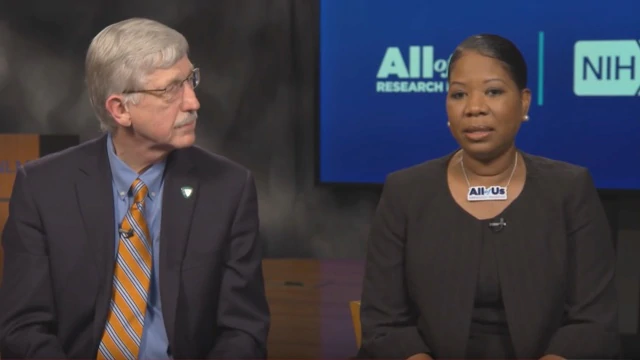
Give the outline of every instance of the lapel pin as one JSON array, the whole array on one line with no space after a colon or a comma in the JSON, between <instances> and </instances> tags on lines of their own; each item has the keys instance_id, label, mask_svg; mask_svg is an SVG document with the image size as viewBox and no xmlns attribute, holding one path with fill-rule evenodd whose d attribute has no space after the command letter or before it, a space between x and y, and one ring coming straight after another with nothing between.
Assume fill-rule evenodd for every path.
<instances>
[{"instance_id":1,"label":"lapel pin","mask_svg":"<svg viewBox=\"0 0 640 360\"><path fill-rule=\"evenodd\" d=\"M191 196L193 192L193 188L189 186L186 186L181 188L181 192L184 198L187 199Z\"/></svg>"}]
</instances>

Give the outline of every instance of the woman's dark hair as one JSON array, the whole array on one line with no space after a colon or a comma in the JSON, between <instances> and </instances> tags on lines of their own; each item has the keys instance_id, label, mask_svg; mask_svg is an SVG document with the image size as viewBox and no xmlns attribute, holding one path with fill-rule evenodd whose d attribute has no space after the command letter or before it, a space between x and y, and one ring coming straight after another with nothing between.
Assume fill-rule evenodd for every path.
<instances>
[{"instance_id":1,"label":"woman's dark hair","mask_svg":"<svg viewBox=\"0 0 640 360\"><path fill-rule=\"evenodd\" d=\"M474 51L482 55L496 59L503 63L514 81L520 90L527 88L527 66L524 57L517 47L509 40L500 36L492 34L479 34L467 38L456 48L450 59L448 73L450 75L454 65L462 56L464 51Z\"/></svg>"}]
</instances>

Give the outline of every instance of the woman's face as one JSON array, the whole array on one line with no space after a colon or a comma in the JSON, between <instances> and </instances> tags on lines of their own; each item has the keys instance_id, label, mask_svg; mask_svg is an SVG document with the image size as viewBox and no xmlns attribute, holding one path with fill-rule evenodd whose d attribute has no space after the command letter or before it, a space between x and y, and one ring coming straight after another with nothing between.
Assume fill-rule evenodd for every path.
<instances>
[{"instance_id":1,"label":"woman's face","mask_svg":"<svg viewBox=\"0 0 640 360\"><path fill-rule=\"evenodd\" d=\"M491 159L498 156L512 146L520 125L528 111L531 97L528 89L520 91L503 63L493 58L485 56L473 51L465 51L451 69L449 80L450 85L446 102L447 113L452 134L463 150L471 155L480 159Z\"/></svg>"}]
</instances>

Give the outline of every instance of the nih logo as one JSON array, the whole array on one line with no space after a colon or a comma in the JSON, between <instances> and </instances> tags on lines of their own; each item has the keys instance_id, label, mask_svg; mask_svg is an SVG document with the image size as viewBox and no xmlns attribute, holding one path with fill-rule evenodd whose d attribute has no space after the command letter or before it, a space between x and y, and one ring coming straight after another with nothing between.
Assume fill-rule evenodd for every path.
<instances>
[{"instance_id":1,"label":"nih logo","mask_svg":"<svg viewBox=\"0 0 640 360\"><path fill-rule=\"evenodd\" d=\"M574 82L573 87L575 95L580 96L640 96L640 40L609 40L579 41L574 44Z\"/></svg>"}]
</instances>

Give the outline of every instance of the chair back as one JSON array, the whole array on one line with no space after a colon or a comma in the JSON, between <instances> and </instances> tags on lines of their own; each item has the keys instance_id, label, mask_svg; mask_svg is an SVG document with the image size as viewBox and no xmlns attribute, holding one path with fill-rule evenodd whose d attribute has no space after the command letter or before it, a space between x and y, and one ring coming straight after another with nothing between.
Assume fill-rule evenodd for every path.
<instances>
[{"instance_id":1,"label":"chair back","mask_svg":"<svg viewBox=\"0 0 640 360\"><path fill-rule=\"evenodd\" d=\"M361 345L361 332L360 309L360 301L350 301L349 305L350 307L351 315L356 341L357 348L359 349Z\"/></svg>"}]
</instances>

